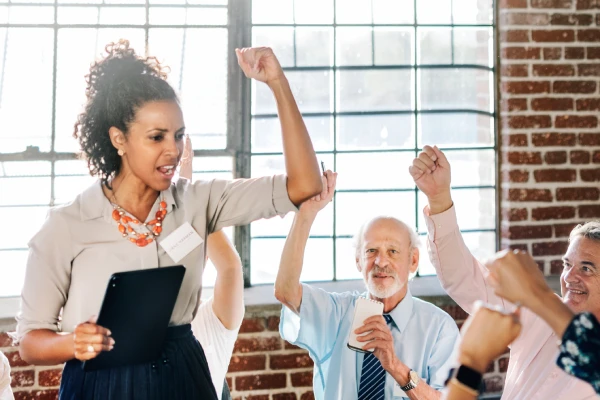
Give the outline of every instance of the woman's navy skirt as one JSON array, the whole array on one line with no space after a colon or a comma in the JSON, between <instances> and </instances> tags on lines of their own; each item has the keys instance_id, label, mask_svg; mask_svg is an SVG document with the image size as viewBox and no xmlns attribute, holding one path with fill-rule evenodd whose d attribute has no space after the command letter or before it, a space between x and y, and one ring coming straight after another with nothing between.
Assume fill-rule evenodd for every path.
<instances>
[{"instance_id":1,"label":"woman's navy skirt","mask_svg":"<svg viewBox=\"0 0 600 400\"><path fill-rule=\"evenodd\" d=\"M200 344L192 333L190 324L168 328L166 341L160 358L150 363L119 367L87 372L83 371L81 362L75 359L67 362L63 371L59 395L59 400L130 400L203 399L216 400L217 396L212 381L204 352Z\"/></svg>"}]
</instances>

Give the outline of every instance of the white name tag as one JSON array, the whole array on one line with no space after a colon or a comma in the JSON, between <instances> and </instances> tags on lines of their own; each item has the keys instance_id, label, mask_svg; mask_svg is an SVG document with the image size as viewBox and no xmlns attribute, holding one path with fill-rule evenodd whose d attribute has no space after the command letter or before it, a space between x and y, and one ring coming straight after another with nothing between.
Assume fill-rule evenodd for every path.
<instances>
[{"instance_id":1,"label":"white name tag","mask_svg":"<svg viewBox=\"0 0 600 400\"><path fill-rule=\"evenodd\" d=\"M185 222L168 236L159 243L160 245L167 253L175 263L177 263L198 246L203 243L203 240L189 223Z\"/></svg>"}]
</instances>

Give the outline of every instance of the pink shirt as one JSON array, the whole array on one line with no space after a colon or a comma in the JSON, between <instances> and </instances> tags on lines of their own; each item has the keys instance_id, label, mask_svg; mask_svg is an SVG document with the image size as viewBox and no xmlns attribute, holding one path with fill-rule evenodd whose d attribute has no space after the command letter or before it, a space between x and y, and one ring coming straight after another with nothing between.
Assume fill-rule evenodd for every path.
<instances>
[{"instance_id":1,"label":"pink shirt","mask_svg":"<svg viewBox=\"0 0 600 400\"><path fill-rule=\"evenodd\" d=\"M510 357L502 400L579 400L600 398L596 394L591 385L569 375L556 366L556 362L559 352L558 348L559 340L548 325L536 315L527 309L523 309L521 314L523 327L521 335L511 346ZM510 309L515 307L494 294L493 289L486 284L487 269L473 257L463 240L458 226L454 206L443 213L430 216L428 206L424 211L428 232L428 247L430 259L436 270L442 285L446 291L461 308L470 313L473 303L478 300Z\"/></svg>"}]
</instances>

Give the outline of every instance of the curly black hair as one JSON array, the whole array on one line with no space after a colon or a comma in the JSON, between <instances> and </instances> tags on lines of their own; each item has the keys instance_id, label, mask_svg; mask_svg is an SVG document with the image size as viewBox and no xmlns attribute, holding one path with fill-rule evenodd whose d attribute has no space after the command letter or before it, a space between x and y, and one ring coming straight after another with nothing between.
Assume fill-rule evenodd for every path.
<instances>
[{"instance_id":1,"label":"curly black hair","mask_svg":"<svg viewBox=\"0 0 600 400\"><path fill-rule=\"evenodd\" d=\"M109 180L119 173L121 166L121 159L111 141L109 135L109 129L114 126L126 134L130 123L134 120L136 111L147 102L166 100L179 102L175 91L166 81L168 68L162 66L155 57L141 58L130 46L129 41L121 39L116 43L110 43L105 48L107 55L101 60L91 65L89 74L85 76L87 85L86 90L87 101L84 112L79 115L74 127L73 135L80 143L82 154L87 161L91 176L98 176L104 184L110 188Z\"/></svg>"}]
</instances>

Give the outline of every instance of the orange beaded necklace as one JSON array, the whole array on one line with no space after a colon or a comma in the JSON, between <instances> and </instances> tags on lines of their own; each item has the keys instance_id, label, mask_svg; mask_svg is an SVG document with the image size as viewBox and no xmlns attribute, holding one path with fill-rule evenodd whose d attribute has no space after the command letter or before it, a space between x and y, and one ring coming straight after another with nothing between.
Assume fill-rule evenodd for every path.
<instances>
[{"instance_id":1,"label":"orange beaded necklace","mask_svg":"<svg viewBox=\"0 0 600 400\"><path fill-rule=\"evenodd\" d=\"M114 209L112 213L112 217L118 224L118 229L122 236L138 246L139 247L144 247L155 240L155 238L159 236L162 231L162 222L167 213L167 203L162 199L159 205L160 207L156 213L154 219L146 223L141 224L143 226L150 231L141 233L136 231L133 225L140 225L139 221L127 215L125 210L117 204L116 199L113 192L113 201L112 205Z\"/></svg>"}]
</instances>

